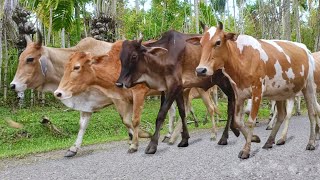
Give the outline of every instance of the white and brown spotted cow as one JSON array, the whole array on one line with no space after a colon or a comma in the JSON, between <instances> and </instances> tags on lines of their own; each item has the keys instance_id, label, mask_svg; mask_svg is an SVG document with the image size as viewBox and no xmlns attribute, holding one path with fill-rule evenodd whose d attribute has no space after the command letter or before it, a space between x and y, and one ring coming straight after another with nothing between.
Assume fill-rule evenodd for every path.
<instances>
[{"instance_id":1,"label":"white and brown spotted cow","mask_svg":"<svg viewBox=\"0 0 320 180\"><path fill-rule=\"evenodd\" d=\"M239 158L245 159L249 157L250 153L252 135L258 112L260 103L263 97L277 101L278 118L277 122L263 148L271 148L275 140L275 136L285 116L285 100L294 97L300 90L304 95L307 105L310 122L310 138L306 150L315 150L315 124L317 113L320 112L316 99L314 87L314 74L315 62L309 50L302 44L288 41L272 40L259 40L247 35L237 35L233 33L224 32L222 23L219 21L219 26L208 29L207 27L203 37L197 37L187 40L192 43L200 43L202 47L202 54L200 63L196 69L196 73L201 76L211 76L217 69L222 69L224 73L230 80L235 93L236 99L235 122L242 133L246 138L246 142L239 154ZM246 129L244 124L241 120L241 114L244 101L249 98L253 99L252 106L247 125L249 130Z\"/></svg>"}]
</instances>

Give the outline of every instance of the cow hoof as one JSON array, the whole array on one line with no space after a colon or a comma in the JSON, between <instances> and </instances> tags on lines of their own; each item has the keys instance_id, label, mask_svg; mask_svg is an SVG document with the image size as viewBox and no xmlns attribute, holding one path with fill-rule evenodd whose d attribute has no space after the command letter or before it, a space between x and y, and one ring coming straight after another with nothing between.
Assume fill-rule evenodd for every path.
<instances>
[{"instance_id":1,"label":"cow hoof","mask_svg":"<svg viewBox=\"0 0 320 180\"><path fill-rule=\"evenodd\" d=\"M300 116L301 114L301 112L297 112L296 111L295 116Z\"/></svg>"},{"instance_id":2,"label":"cow hoof","mask_svg":"<svg viewBox=\"0 0 320 180\"><path fill-rule=\"evenodd\" d=\"M146 149L145 152L145 154L155 154L155 153L157 150L157 145L155 145L149 144Z\"/></svg>"},{"instance_id":3,"label":"cow hoof","mask_svg":"<svg viewBox=\"0 0 320 180\"><path fill-rule=\"evenodd\" d=\"M216 135L212 135L214 136L210 137L211 142L212 141L216 141Z\"/></svg>"},{"instance_id":4,"label":"cow hoof","mask_svg":"<svg viewBox=\"0 0 320 180\"><path fill-rule=\"evenodd\" d=\"M239 138L240 133L238 129L233 128L231 129L237 138L238 136Z\"/></svg>"},{"instance_id":5,"label":"cow hoof","mask_svg":"<svg viewBox=\"0 0 320 180\"><path fill-rule=\"evenodd\" d=\"M199 127L199 124L196 120L195 123L195 127Z\"/></svg>"},{"instance_id":6,"label":"cow hoof","mask_svg":"<svg viewBox=\"0 0 320 180\"><path fill-rule=\"evenodd\" d=\"M250 155L249 153L242 150L242 152L241 150L238 156L240 159L248 159Z\"/></svg>"},{"instance_id":7,"label":"cow hoof","mask_svg":"<svg viewBox=\"0 0 320 180\"><path fill-rule=\"evenodd\" d=\"M221 138L218 143L218 145L227 145L228 144L227 139L228 138Z\"/></svg>"},{"instance_id":8,"label":"cow hoof","mask_svg":"<svg viewBox=\"0 0 320 180\"><path fill-rule=\"evenodd\" d=\"M186 147L190 144L188 144L188 139L182 139L180 143L179 142L178 147Z\"/></svg>"},{"instance_id":9,"label":"cow hoof","mask_svg":"<svg viewBox=\"0 0 320 180\"><path fill-rule=\"evenodd\" d=\"M131 153L129 154L137 152L137 149L131 148L128 150L128 153Z\"/></svg>"},{"instance_id":10,"label":"cow hoof","mask_svg":"<svg viewBox=\"0 0 320 180\"><path fill-rule=\"evenodd\" d=\"M273 127L267 126L266 130L272 130L272 128Z\"/></svg>"},{"instance_id":11,"label":"cow hoof","mask_svg":"<svg viewBox=\"0 0 320 180\"><path fill-rule=\"evenodd\" d=\"M164 143L169 143L170 137L167 136L166 135L162 141Z\"/></svg>"},{"instance_id":12,"label":"cow hoof","mask_svg":"<svg viewBox=\"0 0 320 180\"><path fill-rule=\"evenodd\" d=\"M284 145L285 144L285 140L281 138L281 139L278 140L276 144L277 145Z\"/></svg>"},{"instance_id":13,"label":"cow hoof","mask_svg":"<svg viewBox=\"0 0 320 180\"><path fill-rule=\"evenodd\" d=\"M78 153L76 152L69 150L65 153L64 157L72 157L76 155Z\"/></svg>"},{"instance_id":14,"label":"cow hoof","mask_svg":"<svg viewBox=\"0 0 320 180\"><path fill-rule=\"evenodd\" d=\"M308 144L306 148L306 150L315 150L315 146L310 144Z\"/></svg>"},{"instance_id":15,"label":"cow hoof","mask_svg":"<svg viewBox=\"0 0 320 180\"><path fill-rule=\"evenodd\" d=\"M166 144L170 145L174 145L174 142L170 141Z\"/></svg>"},{"instance_id":16,"label":"cow hoof","mask_svg":"<svg viewBox=\"0 0 320 180\"><path fill-rule=\"evenodd\" d=\"M271 143L267 143L261 148L266 149L271 149L273 146L273 144Z\"/></svg>"},{"instance_id":17,"label":"cow hoof","mask_svg":"<svg viewBox=\"0 0 320 180\"><path fill-rule=\"evenodd\" d=\"M260 138L256 135L253 135L251 141L251 142L260 143L261 142Z\"/></svg>"}]
</instances>

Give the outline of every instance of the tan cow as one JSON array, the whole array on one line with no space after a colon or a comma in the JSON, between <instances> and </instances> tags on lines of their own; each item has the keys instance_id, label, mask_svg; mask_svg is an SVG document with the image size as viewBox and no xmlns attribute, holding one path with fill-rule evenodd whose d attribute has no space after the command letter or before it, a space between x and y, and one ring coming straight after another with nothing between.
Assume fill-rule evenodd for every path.
<instances>
[{"instance_id":1,"label":"tan cow","mask_svg":"<svg viewBox=\"0 0 320 180\"><path fill-rule=\"evenodd\" d=\"M150 90L148 87L143 84L127 89L121 89L114 85L119 76L121 68L119 57L120 50L122 47L122 41L117 41L106 55L100 56L93 56L89 53L81 52L77 52L72 55L68 63L66 64L64 73L59 86L54 94L58 98L66 105L71 108L74 108L75 104L68 102L70 101L74 102L74 98L76 99L84 93L89 93L100 94L96 97L96 101L106 98L111 98L116 105L118 100L124 101L123 105L116 109L119 111L126 111L129 115L133 114L132 123L133 135L132 144L131 144L128 152L132 153L137 151L138 147L138 136L140 121L144 100L147 95L152 95L159 94L159 92ZM88 103L92 102L88 100L86 101L78 101L76 105L84 111L91 111L91 109L87 109ZM214 107L210 107L213 115ZM131 121L129 116L127 121Z\"/></svg>"},{"instance_id":2,"label":"tan cow","mask_svg":"<svg viewBox=\"0 0 320 180\"><path fill-rule=\"evenodd\" d=\"M211 76L217 69L222 69L224 73L230 80L236 96L236 109L235 122L242 133L246 137L246 142L239 154L239 158L245 159L249 157L250 153L252 135L259 107L262 97L273 99L277 101L278 118L277 122L263 148L269 148L273 145L276 133L285 117L285 100L293 97L300 91L302 91L306 100L310 122L310 138L306 150L315 150L315 122L317 118L315 111L319 113L313 84L314 82L314 75L313 71L315 67L313 58L310 52L305 45L288 41L272 40L259 40L247 35L237 35L233 33L228 33L223 31L223 25L219 21L219 27L215 27L207 28L203 37L189 39L189 42L200 43L202 47L202 54L200 63L196 70L197 74L203 76ZM241 114L244 101L249 98L253 99L252 108L249 116L248 123L249 130L247 131L244 124L241 120Z\"/></svg>"}]
</instances>

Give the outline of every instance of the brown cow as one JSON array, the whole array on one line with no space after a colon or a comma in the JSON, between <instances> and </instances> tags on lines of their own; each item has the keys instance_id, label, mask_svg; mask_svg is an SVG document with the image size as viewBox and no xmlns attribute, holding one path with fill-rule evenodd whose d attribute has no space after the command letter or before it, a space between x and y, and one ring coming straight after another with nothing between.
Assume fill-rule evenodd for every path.
<instances>
[{"instance_id":1,"label":"brown cow","mask_svg":"<svg viewBox=\"0 0 320 180\"><path fill-rule=\"evenodd\" d=\"M88 51L95 55L101 55L106 53L111 48L112 44L105 42L96 40L92 38L86 38L80 41L76 46L69 48L54 48L42 46L42 38L41 33L38 32L39 42L32 42L28 36L26 37L27 43L26 49L21 53L17 70L10 87L18 92L22 92L28 88L32 89L36 89L39 91L44 91L53 92L57 89L63 74L64 66L71 54L78 51ZM113 104L113 100L102 95L102 98L97 99L97 97L101 96L101 92L94 91L90 93L84 93L71 101L66 101L65 103L71 104L73 108L80 111L80 129L75 144L71 147L70 147L65 156L74 156L77 152L81 145L83 137L93 111L109 105ZM132 123L130 118L131 116L130 111L126 112L122 107L126 107L127 103L118 99L116 104L118 111L129 131L129 137L132 133ZM79 107L78 101L88 101L86 108L84 106ZM148 133L142 132L139 134L143 137L149 137Z\"/></svg>"},{"instance_id":2,"label":"brown cow","mask_svg":"<svg viewBox=\"0 0 320 180\"><path fill-rule=\"evenodd\" d=\"M201 47L192 45L186 43L185 40L194 36L184 34L174 31L169 31L164 33L161 39L155 42L142 46L141 41L124 41L122 50L120 55L122 71L116 85L119 87L128 88L140 83L145 83L151 88L160 91L165 91L166 96L164 102L161 106L159 113L156 120L156 130L145 152L151 154L156 152L160 133L160 128L164 120L166 113L175 99L179 108L179 113L182 120L182 140L178 146L180 147L184 147L188 146L188 142L189 136L184 118L185 118L184 103L189 99L183 99L182 92L184 88L199 87L207 89L216 84L227 94L229 99L228 112L229 117L225 132L228 133L226 129L229 127L233 112L233 101L234 95L229 81L221 72L212 77L206 78L200 78L195 76L194 70L199 62ZM227 135L219 141L219 144L226 144Z\"/></svg>"},{"instance_id":3,"label":"brown cow","mask_svg":"<svg viewBox=\"0 0 320 180\"><path fill-rule=\"evenodd\" d=\"M77 52L72 55L68 63L66 64L64 73L59 86L54 94L58 98L66 105L71 108L75 108L75 106L80 109L91 112L97 109L91 109L91 103L95 103L109 97L116 105L118 111L126 111L126 117L124 117L124 121L131 122L131 115L133 115L132 120L132 125L128 128L133 130L133 138L128 153L136 152L138 148L138 137L140 121L144 100L147 95L154 95L160 93L156 91L150 91L144 84L128 89L120 89L114 85L118 77L121 69L119 57L120 50L122 46L122 41L117 41L106 55L93 57L90 53L81 52ZM92 94L93 99L73 101L84 94ZM121 106L117 106L118 101L124 101ZM212 111L215 109L211 106Z\"/></svg>"},{"instance_id":4,"label":"brown cow","mask_svg":"<svg viewBox=\"0 0 320 180\"><path fill-rule=\"evenodd\" d=\"M272 147L278 129L285 116L285 100L294 96L300 91L302 91L306 100L310 122L310 138L306 150L315 150L315 125L316 115L315 111L317 103L313 84L314 82L313 76L314 60L309 50L303 44L286 41L274 40L275 41L265 40L259 40L247 35L237 35L233 33L228 33L223 31L223 25L219 21L219 26L207 29L203 36L187 40L193 43L200 43L202 47L201 61L196 69L197 74L201 76L210 76L219 69L222 69L224 74L230 79L236 97L235 122L246 139L245 147L239 152L239 158L245 159L249 157L250 153L252 135L260 103L263 96L272 99L277 100L278 120L269 137L264 147L267 148ZM244 100L249 98L253 99L253 103L248 122L249 131L247 131L244 124L240 119ZM316 112L319 113L317 108Z\"/></svg>"}]
</instances>

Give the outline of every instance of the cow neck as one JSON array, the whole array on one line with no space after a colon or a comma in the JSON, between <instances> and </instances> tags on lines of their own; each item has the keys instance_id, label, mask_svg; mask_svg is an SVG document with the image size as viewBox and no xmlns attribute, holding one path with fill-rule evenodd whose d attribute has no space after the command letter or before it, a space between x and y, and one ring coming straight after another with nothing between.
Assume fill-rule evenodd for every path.
<instances>
[{"instance_id":1,"label":"cow neck","mask_svg":"<svg viewBox=\"0 0 320 180\"><path fill-rule=\"evenodd\" d=\"M104 58L99 64L93 64L92 67L95 79L94 81L94 85L97 85L102 87L106 89L117 87L115 85L115 83L120 75L121 66L119 58L111 55L109 55L108 59Z\"/></svg>"},{"instance_id":2,"label":"cow neck","mask_svg":"<svg viewBox=\"0 0 320 180\"><path fill-rule=\"evenodd\" d=\"M47 57L47 72L45 76L45 82L43 85L43 90L45 91L49 91L54 92L58 87L64 72L64 66L68 61L68 59L73 52L77 52L75 48L58 48L44 47L43 52Z\"/></svg>"},{"instance_id":3,"label":"cow neck","mask_svg":"<svg viewBox=\"0 0 320 180\"><path fill-rule=\"evenodd\" d=\"M235 84L239 85L244 84L240 81L242 81L244 76L250 71L250 67L246 67L244 63L241 63L241 61L240 57L244 55L239 53L236 43L236 42L231 41L227 41L227 57L224 61L224 67L225 71L235 83Z\"/></svg>"}]
</instances>

